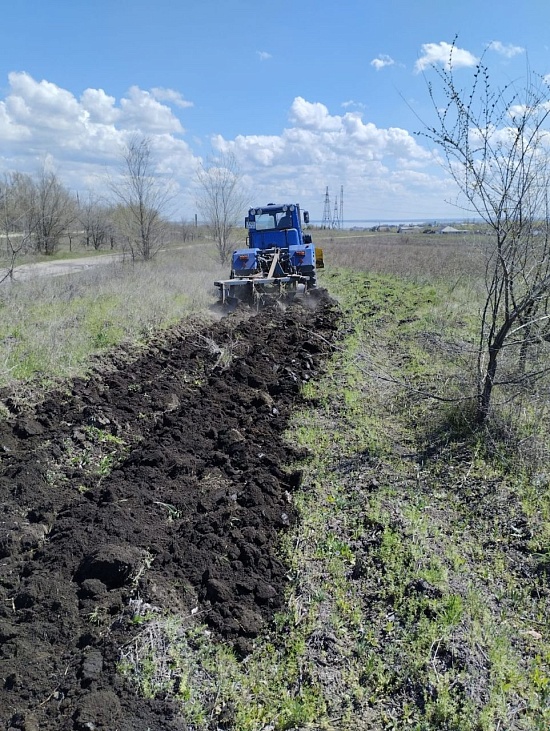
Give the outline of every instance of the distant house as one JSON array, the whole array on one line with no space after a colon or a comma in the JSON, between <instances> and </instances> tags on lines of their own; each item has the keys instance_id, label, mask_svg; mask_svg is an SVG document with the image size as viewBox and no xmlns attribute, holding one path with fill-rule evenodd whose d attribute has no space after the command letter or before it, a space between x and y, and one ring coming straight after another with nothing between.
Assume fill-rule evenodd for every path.
<instances>
[{"instance_id":1,"label":"distant house","mask_svg":"<svg viewBox=\"0 0 550 731\"><path fill-rule=\"evenodd\" d=\"M439 230L440 235L441 234L457 234L464 233L467 231L457 229L451 226L447 226Z\"/></svg>"}]
</instances>

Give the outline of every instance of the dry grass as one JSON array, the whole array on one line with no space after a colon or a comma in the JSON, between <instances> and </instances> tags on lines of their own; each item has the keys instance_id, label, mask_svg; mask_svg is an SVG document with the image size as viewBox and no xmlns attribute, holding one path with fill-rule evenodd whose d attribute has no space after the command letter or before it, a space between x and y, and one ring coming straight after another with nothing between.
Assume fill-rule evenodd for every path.
<instances>
[{"instance_id":1,"label":"dry grass","mask_svg":"<svg viewBox=\"0 0 550 731\"><path fill-rule=\"evenodd\" d=\"M354 268L379 274L389 274L406 278L412 278L422 283L444 280L448 282L462 280L477 281L484 272L485 253L488 237L474 234L460 235L447 235L412 233L357 233L340 231L336 232L318 231L314 237L315 242L324 248L326 267Z\"/></svg>"},{"instance_id":2,"label":"dry grass","mask_svg":"<svg viewBox=\"0 0 550 731\"><path fill-rule=\"evenodd\" d=\"M5 282L0 291L0 386L38 377L41 381L72 375L85 369L90 355L128 340L138 341L147 337L153 332L198 311L205 312L217 300L213 280L224 274L216 260L212 245L204 240L184 247L160 253L152 262L120 263L94 268L78 274L56 277L41 277L19 282Z\"/></svg>"},{"instance_id":3,"label":"dry grass","mask_svg":"<svg viewBox=\"0 0 550 731\"><path fill-rule=\"evenodd\" d=\"M0 288L0 386L38 377L42 381L55 377L72 375L85 369L89 355L127 340L138 340L192 313L206 311L217 297L212 281L228 275L227 268L220 266L214 244L200 230L198 237L184 244L174 235L153 261L102 266L82 273L53 278L44 277L17 283L5 282ZM333 231L312 231L315 243L325 249L326 273L338 268L404 277L421 284L436 282L448 291L446 310L439 318L441 322L452 320L463 311L463 303L481 303L482 290L483 252L487 237L471 235L459 236ZM77 255L78 250L60 252L57 258ZM245 245L246 231L236 232L240 244Z\"/></svg>"}]
</instances>

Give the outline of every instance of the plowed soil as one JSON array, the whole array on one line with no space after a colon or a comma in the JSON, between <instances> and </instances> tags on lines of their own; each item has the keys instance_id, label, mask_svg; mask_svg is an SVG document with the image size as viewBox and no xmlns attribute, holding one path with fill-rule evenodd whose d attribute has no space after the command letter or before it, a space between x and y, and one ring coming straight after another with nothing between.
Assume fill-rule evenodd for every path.
<instances>
[{"instance_id":1,"label":"plowed soil","mask_svg":"<svg viewBox=\"0 0 550 731\"><path fill-rule=\"evenodd\" d=\"M137 632L128 607L138 599L157 609L200 617L216 635L232 642L238 654L245 657L255 636L264 631L284 601L286 569L278 554L280 536L296 519L291 495L300 483L300 474L288 468L301 454L282 439L292 410L299 402L301 385L320 371L336 334L339 311L324 291L284 309L272 307L255 314L240 311L208 326L174 328L140 350L122 349L92 366L89 376L66 383L31 406L4 394L1 402L10 413L0 424L0 713L2 728L29 731L61 729L131 731L186 728L175 707L166 701L141 699L116 670L121 650Z\"/></svg>"}]
</instances>

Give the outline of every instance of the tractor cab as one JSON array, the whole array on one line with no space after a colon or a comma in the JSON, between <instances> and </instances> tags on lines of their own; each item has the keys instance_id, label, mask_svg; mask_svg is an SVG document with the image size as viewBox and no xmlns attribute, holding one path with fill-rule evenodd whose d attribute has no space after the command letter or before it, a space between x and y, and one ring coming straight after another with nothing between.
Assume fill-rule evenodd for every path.
<instances>
[{"instance_id":1,"label":"tractor cab","mask_svg":"<svg viewBox=\"0 0 550 731\"><path fill-rule=\"evenodd\" d=\"M253 249L286 248L293 245L298 246L305 243L302 232L300 216L300 208L298 204L290 204L278 205L270 203L266 206L259 208L251 208L245 220L245 225L249 233L248 246ZM309 219L308 213L304 211L304 222L308 223Z\"/></svg>"}]
</instances>

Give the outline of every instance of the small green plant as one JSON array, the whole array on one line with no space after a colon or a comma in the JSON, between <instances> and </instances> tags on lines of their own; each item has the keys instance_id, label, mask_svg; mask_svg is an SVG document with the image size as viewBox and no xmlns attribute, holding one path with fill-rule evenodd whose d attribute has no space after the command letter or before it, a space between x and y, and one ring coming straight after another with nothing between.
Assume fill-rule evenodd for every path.
<instances>
[{"instance_id":1,"label":"small green plant","mask_svg":"<svg viewBox=\"0 0 550 731\"><path fill-rule=\"evenodd\" d=\"M178 509L173 505L159 501L154 501L155 504L161 507L166 510L167 514L167 521L171 522L176 519L182 518L182 511Z\"/></svg>"},{"instance_id":2,"label":"small green plant","mask_svg":"<svg viewBox=\"0 0 550 731\"><path fill-rule=\"evenodd\" d=\"M50 465L48 469L48 482L53 485L67 480L67 472L73 473L75 469L81 470L83 474L96 477L101 480L108 475L128 451L129 447L123 439L93 425L88 425L83 427L76 439L68 438L63 441L62 448L62 455L55 464ZM83 487L80 485L76 488L82 491Z\"/></svg>"},{"instance_id":3,"label":"small green plant","mask_svg":"<svg viewBox=\"0 0 550 731\"><path fill-rule=\"evenodd\" d=\"M108 619L108 612L104 607L98 606L88 614L88 621L92 624L99 626L103 625Z\"/></svg>"}]
</instances>

